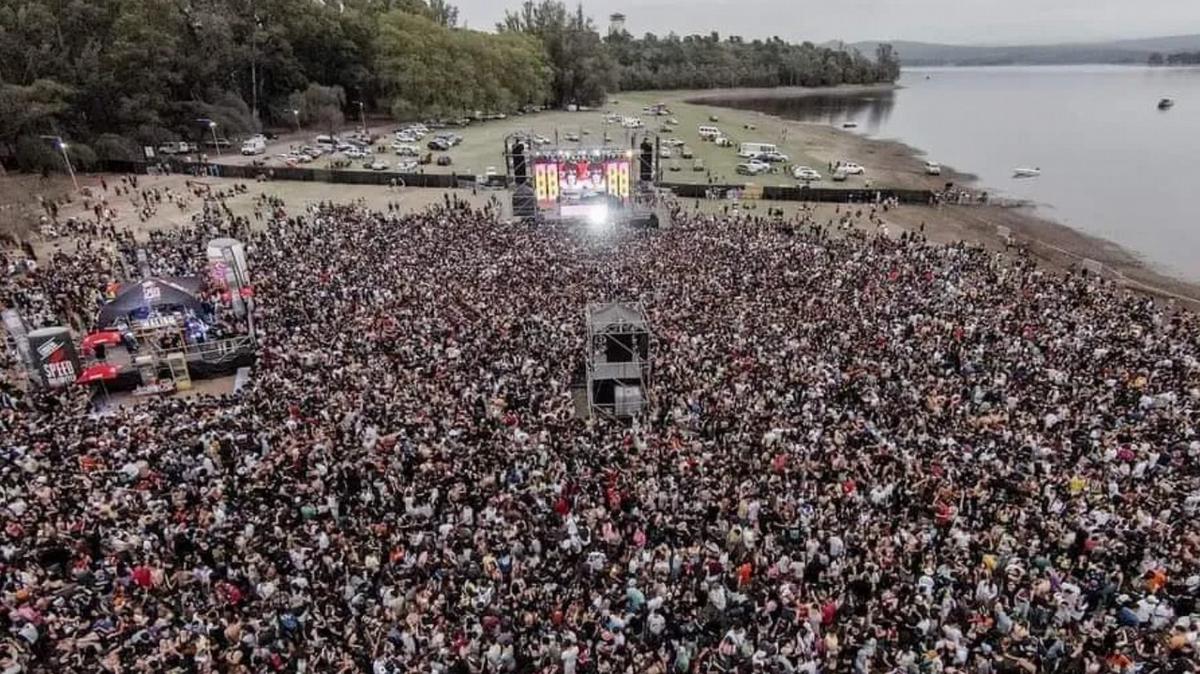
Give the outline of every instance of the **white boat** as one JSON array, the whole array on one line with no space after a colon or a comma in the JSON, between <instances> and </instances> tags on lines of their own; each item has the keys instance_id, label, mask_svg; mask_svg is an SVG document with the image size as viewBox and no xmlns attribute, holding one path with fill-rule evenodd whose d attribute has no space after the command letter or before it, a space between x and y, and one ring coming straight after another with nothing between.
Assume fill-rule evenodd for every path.
<instances>
[{"instance_id":1,"label":"white boat","mask_svg":"<svg viewBox=\"0 0 1200 674\"><path fill-rule=\"evenodd\" d=\"M1040 168L1017 168L1013 170L1013 178L1024 178L1037 177L1041 175L1041 171Z\"/></svg>"}]
</instances>

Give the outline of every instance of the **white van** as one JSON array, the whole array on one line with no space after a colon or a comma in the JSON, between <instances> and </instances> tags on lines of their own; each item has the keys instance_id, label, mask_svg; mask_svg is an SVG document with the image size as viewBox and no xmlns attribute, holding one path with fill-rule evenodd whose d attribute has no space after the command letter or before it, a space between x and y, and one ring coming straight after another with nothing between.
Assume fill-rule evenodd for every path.
<instances>
[{"instance_id":1,"label":"white van","mask_svg":"<svg viewBox=\"0 0 1200 674\"><path fill-rule=\"evenodd\" d=\"M712 126L699 126L698 129L699 135L702 139L711 140L721 136L721 132L718 127Z\"/></svg>"},{"instance_id":2,"label":"white van","mask_svg":"<svg viewBox=\"0 0 1200 674\"><path fill-rule=\"evenodd\" d=\"M763 154L778 152L774 144L751 142L740 144L737 153L739 157L748 158L753 158Z\"/></svg>"},{"instance_id":3,"label":"white van","mask_svg":"<svg viewBox=\"0 0 1200 674\"><path fill-rule=\"evenodd\" d=\"M171 142L160 145L157 149L158 154L168 155L175 154L185 154L197 151L197 146L193 143L184 142Z\"/></svg>"},{"instance_id":4,"label":"white van","mask_svg":"<svg viewBox=\"0 0 1200 674\"><path fill-rule=\"evenodd\" d=\"M255 136L242 143L241 150L241 155L257 155L266 153L266 145L265 138L259 136Z\"/></svg>"}]
</instances>

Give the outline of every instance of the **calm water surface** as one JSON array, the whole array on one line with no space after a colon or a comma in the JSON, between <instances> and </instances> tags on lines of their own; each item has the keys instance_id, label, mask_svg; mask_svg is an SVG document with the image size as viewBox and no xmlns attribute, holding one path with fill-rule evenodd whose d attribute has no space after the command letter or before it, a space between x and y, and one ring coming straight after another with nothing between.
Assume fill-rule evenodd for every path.
<instances>
[{"instance_id":1,"label":"calm water surface","mask_svg":"<svg viewBox=\"0 0 1200 674\"><path fill-rule=\"evenodd\" d=\"M1084 232L1112 240L1137 254L1158 270L1200 282L1200 87L1200 69L1086 66L906 69L900 83L904 87L896 92L744 101L730 104L809 121L857 122L859 132L882 138L893 138L926 151L929 158L979 176L983 186L1005 195L1037 202L1042 214ZM1040 167L1041 178L1021 180L1011 178L1015 167ZM1177 100L1171 111L1158 111L1157 102L1166 96Z\"/></svg>"}]
</instances>

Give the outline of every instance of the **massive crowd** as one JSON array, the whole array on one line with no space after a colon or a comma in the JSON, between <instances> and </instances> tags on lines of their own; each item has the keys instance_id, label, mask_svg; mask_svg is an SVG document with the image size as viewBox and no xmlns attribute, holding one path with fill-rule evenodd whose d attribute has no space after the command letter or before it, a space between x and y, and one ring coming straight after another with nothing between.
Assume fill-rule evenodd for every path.
<instances>
[{"instance_id":1,"label":"massive crowd","mask_svg":"<svg viewBox=\"0 0 1200 674\"><path fill-rule=\"evenodd\" d=\"M248 246L260 313L260 354L251 385L236 397L167 399L102 415L87 415L78 392L18 399L0 409L3 504L0 672L394 672L402 673L962 672L1195 672L1200 612L1200 439L1196 435L1200 332L1195 316L1113 288L1100 278L1044 272L1028 259L779 217L677 214L673 228L605 233L505 223L452 203L407 216L330 205L299 214L277 210ZM570 385L585 352L582 309L588 301L643 300L655 333L651 407L634 423L577 419ZM183 269L202 254L193 235L157 236L149 251L156 264Z\"/></svg>"}]
</instances>

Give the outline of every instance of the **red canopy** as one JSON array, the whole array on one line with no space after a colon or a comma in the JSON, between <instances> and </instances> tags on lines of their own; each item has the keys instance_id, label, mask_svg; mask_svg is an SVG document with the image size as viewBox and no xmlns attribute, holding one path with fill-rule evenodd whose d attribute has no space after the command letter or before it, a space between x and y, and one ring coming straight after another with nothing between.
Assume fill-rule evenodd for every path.
<instances>
[{"instance_id":1,"label":"red canopy","mask_svg":"<svg viewBox=\"0 0 1200 674\"><path fill-rule=\"evenodd\" d=\"M116 379L118 376L118 370L117 366L110 363L98 363L85 369L76 380L76 384L86 384L101 381Z\"/></svg>"},{"instance_id":2,"label":"red canopy","mask_svg":"<svg viewBox=\"0 0 1200 674\"><path fill-rule=\"evenodd\" d=\"M117 331L108 330L96 332L89 334L82 340L81 347L83 351L93 351L97 344L104 344L110 346L114 346L121 343L121 334Z\"/></svg>"}]
</instances>

